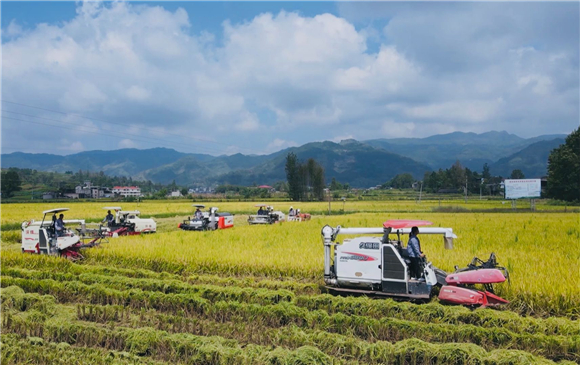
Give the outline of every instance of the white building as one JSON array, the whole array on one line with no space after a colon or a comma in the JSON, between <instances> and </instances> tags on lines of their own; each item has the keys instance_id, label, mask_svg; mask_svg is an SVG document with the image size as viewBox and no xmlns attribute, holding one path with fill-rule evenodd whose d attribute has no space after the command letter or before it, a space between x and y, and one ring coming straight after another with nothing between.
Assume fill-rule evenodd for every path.
<instances>
[{"instance_id":1,"label":"white building","mask_svg":"<svg viewBox=\"0 0 580 365\"><path fill-rule=\"evenodd\" d=\"M126 197L140 197L141 195L141 190L139 187L133 186L116 186L112 188L112 193L116 195L120 195Z\"/></svg>"},{"instance_id":2,"label":"white building","mask_svg":"<svg viewBox=\"0 0 580 365\"><path fill-rule=\"evenodd\" d=\"M97 199L105 197L105 190L106 188L92 185L90 182L85 182L85 186L80 186L80 185L75 187L75 194L78 194L79 197Z\"/></svg>"}]
</instances>

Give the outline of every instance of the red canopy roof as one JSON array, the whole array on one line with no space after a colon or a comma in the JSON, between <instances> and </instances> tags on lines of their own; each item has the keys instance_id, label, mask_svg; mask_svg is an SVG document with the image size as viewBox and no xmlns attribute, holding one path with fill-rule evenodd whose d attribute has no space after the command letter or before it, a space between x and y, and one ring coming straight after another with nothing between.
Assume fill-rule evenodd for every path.
<instances>
[{"instance_id":1,"label":"red canopy roof","mask_svg":"<svg viewBox=\"0 0 580 365\"><path fill-rule=\"evenodd\" d=\"M271 186L265 185L262 185L258 186L258 188L263 188L270 189L273 187Z\"/></svg>"},{"instance_id":2,"label":"red canopy roof","mask_svg":"<svg viewBox=\"0 0 580 365\"><path fill-rule=\"evenodd\" d=\"M384 221L383 225L386 229L390 227L395 229L410 228L414 226L418 226L416 227L423 226L432 225L433 223L429 221L421 220L389 220L385 222Z\"/></svg>"}]
</instances>

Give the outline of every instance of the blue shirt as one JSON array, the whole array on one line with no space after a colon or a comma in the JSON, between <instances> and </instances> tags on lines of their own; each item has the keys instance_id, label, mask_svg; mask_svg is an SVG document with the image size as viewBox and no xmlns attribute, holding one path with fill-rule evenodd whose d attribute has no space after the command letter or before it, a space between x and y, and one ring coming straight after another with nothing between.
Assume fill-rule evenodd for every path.
<instances>
[{"instance_id":1,"label":"blue shirt","mask_svg":"<svg viewBox=\"0 0 580 365\"><path fill-rule=\"evenodd\" d=\"M56 220L55 225L55 229L58 231L62 231L64 228L64 224L63 220L59 218L59 219Z\"/></svg>"},{"instance_id":2,"label":"blue shirt","mask_svg":"<svg viewBox=\"0 0 580 365\"><path fill-rule=\"evenodd\" d=\"M411 236L408 242L407 250L409 257L418 258L421 256L420 243L419 239L415 236Z\"/></svg>"}]
</instances>

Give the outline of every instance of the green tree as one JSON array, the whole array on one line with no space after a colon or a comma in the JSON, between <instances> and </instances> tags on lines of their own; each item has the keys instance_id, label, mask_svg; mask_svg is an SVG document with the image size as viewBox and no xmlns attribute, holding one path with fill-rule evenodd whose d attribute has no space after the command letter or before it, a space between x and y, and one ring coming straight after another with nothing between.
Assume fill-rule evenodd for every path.
<instances>
[{"instance_id":1,"label":"green tree","mask_svg":"<svg viewBox=\"0 0 580 365\"><path fill-rule=\"evenodd\" d=\"M339 181L338 183L334 177L333 177L330 184L330 190L334 191L338 190L342 190L343 188L342 184Z\"/></svg>"},{"instance_id":2,"label":"green tree","mask_svg":"<svg viewBox=\"0 0 580 365\"><path fill-rule=\"evenodd\" d=\"M580 201L580 127L567 136L565 143L551 152L548 159L547 195L553 198L568 201Z\"/></svg>"},{"instance_id":3,"label":"green tree","mask_svg":"<svg viewBox=\"0 0 580 365\"><path fill-rule=\"evenodd\" d=\"M297 156L293 152L289 152L286 158L285 168L288 185L288 191L290 199L295 201L299 201L301 197L302 188L301 187L301 178L300 165Z\"/></svg>"},{"instance_id":4,"label":"green tree","mask_svg":"<svg viewBox=\"0 0 580 365\"><path fill-rule=\"evenodd\" d=\"M21 190L21 180L19 174L15 170L11 169L5 172L2 172L0 177L1 179L0 183L1 187L0 189L3 197L7 198L12 196L14 192Z\"/></svg>"},{"instance_id":5,"label":"green tree","mask_svg":"<svg viewBox=\"0 0 580 365\"><path fill-rule=\"evenodd\" d=\"M516 170L513 170L510 176L510 179L524 179L525 177L524 173L519 169L514 169Z\"/></svg>"},{"instance_id":6,"label":"green tree","mask_svg":"<svg viewBox=\"0 0 580 365\"><path fill-rule=\"evenodd\" d=\"M466 172L464 168L462 166L459 161L456 161L448 171L449 171L449 179L452 187L454 188L458 188L465 187L466 179Z\"/></svg>"},{"instance_id":7,"label":"green tree","mask_svg":"<svg viewBox=\"0 0 580 365\"><path fill-rule=\"evenodd\" d=\"M324 199L324 189L325 185L324 170L322 166L315 162L315 166L313 172L313 176L311 177L312 185L312 192L315 199L320 201Z\"/></svg>"},{"instance_id":8,"label":"green tree","mask_svg":"<svg viewBox=\"0 0 580 365\"><path fill-rule=\"evenodd\" d=\"M402 189L406 189L411 188L414 181L415 181L412 175L408 173L402 173L404 174L399 174L397 175L392 179L386 183L386 185L395 188Z\"/></svg>"},{"instance_id":9,"label":"green tree","mask_svg":"<svg viewBox=\"0 0 580 365\"><path fill-rule=\"evenodd\" d=\"M486 180L487 180L491 178L491 175L489 165L486 163L485 162L483 166L482 177Z\"/></svg>"}]
</instances>

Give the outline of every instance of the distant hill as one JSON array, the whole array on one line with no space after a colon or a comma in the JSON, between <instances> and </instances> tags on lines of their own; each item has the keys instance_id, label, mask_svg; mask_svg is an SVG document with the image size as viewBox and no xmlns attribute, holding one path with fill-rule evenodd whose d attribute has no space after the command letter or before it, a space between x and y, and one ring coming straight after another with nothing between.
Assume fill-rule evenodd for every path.
<instances>
[{"instance_id":1,"label":"distant hill","mask_svg":"<svg viewBox=\"0 0 580 365\"><path fill-rule=\"evenodd\" d=\"M163 148L143 149L123 149L108 151L95 150L83 152L65 156L46 154L31 154L18 152L9 154L2 154L2 167L14 167L36 169L36 170L61 172L82 170L97 171L102 171L108 175L127 176L133 176L146 169L160 166L171 163L187 154L176 151L172 149ZM212 158L214 156L207 155L197 155L197 159Z\"/></svg>"},{"instance_id":2,"label":"distant hill","mask_svg":"<svg viewBox=\"0 0 580 365\"><path fill-rule=\"evenodd\" d=\"M309 143L300 147L289 148L270 155L254 156L245 156L240 154L229 156L220 156L202 163L195 158L188 156L184 157L173 163L142 172L139 177L161 182L168 183L174 179L179 184L201 183L210 184L215 182L221 184L250 185L255 184L272 184L286 179L285 170L285 158L289 152L294 152L302 162L312 157L325 168L325 176L330 181L333 177L354 187L367 187L383 183L397 174L408 172L421 179L425 171L430 170L428 166L404 157L381 150L350 139L339 144L331 142L321 142Z\"/></svg>"},{"instance_id":3,"label":"distant hill","mask_svg":"<svg viewBox=\"0 0 580 365\"><path fill-rule=\"evenodd\" d=\"M368 140L363 142L377 148L381 148L393 153L399 154L427 164L434 169L448 168L458 159L462 165L480 172L484 163L491 164L500 159L515 153L538 141L551 140L558 138L565 138L565 135L548 135L525 139L504 131L500 132L492 131L480 134L457 132L432 136L425 138L405 138Z\"/></svg>"},{"instance_id":4,"label":"distant hill","mask_svg":"<svg viewBox=\"0 0 580 365\"><path fill-rule=\"evenodd\" d=\"M426 171L441 168L448 168L457 160L471 169L479 172L486 161L490 166L492 173L507 176L515 169L521 169L527 177L545 176L549 152L563 141L564 135L542 136L526 139L504 132L490 132L481 134L458 132L424 138L379 139L360 142L352 139L336 143L327 141L308 143L302 146L289 148L267 155L245 155L241 154L214 156L203 154L188 154L165 148L141 149L123 149L111 151L88 151L65 156L46 154L31 154L19 152L2 155L2 168L14 167L60 172L84 170L102 171L108 175L124 176L166 184L175 180L178 185L191 185L234 184L238 185L271 184L285 179L285 157L290 152L294 152L302 162L312 157L324 167L327 182L334 178L355 187L368 187L381 184L398 174L408 172L418 179L422 178Z\"/></svg>"},{"instance_id":5,"label":"distant hill","mask_svg":"<svg viewBox=\"0 0 580 365\"><path fill-rule=\"evenodd\" d=\"M324 167L326 180L330 181L334 176L339 182L348 183L354 187L368 187L377 185L385 182L398 174L406 172L410 173L417 178L422 178L425 172L430 170L426 164L419 163L409 158L404 157L379 149L367 145L354 140L348 140L337 144L330 141L309 143L299 147L288 148L275 154L263 163L249 170L230 173L219 177L217 182L224 183L247 185L256 182L271 183L286 179L285 172L285 160L288 153L292 152L296 154L300 161L305 161L312 157Z\"/></svg>"},{"instance_id":6,"label":"distant hill","mask_svg":"<svg viewBox=\"0 0 580 365\"><path fill-rule=\"evenodd\" d=\"M494 175L499 175L505 177L509 177L514 169L521 169L526 178L539 178L547 175L547 162L550 152L565 142L564 138L557 138L549 141L540 141L530 145L518 152L499 160L490 166L490 172Z\"/></svg>"}]
</instances>

